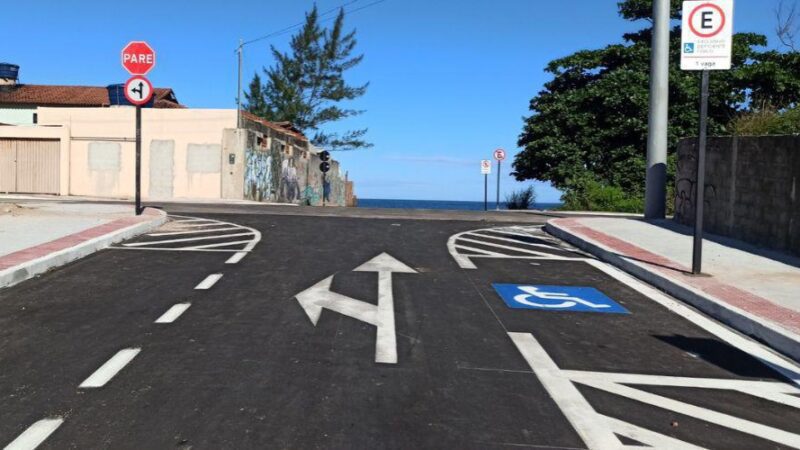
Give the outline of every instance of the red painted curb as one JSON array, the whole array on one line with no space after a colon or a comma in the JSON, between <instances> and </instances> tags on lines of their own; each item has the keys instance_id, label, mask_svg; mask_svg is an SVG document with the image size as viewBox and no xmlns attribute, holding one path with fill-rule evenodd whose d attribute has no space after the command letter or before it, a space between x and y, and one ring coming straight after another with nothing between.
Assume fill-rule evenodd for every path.
<instances>
[{"instance_id":1,"label":"red painted curb","mask_svg":"<svg viewBox=\"0 0 800 450\"><path fill-rule=\"evenodd\" d=\"M769 300L736 287L717 281L713 278L697 278L690 275L691 269L674 261L625 241L597 230L585 224L574 218L552 219L554 224L584 239L592 241L622 256L646 265L648 269L674 281L701 291L718 300L740 309L748 313L779 325L796 334L800 334L800 313L776 304Z\"/></svg>"},{"instance_id":2,"label":"red painted curb","mask_svg":"<svg viewBox=\"0 0 800 450\"><path fill-rule=\"evenodd\" d=\"M84 230L55 240L31 247L0 257L0 271L35 260L56 252L78 245L90 240L115 232L133 225L151 220L153 215L156 214L147 210L143 216L134 216L118 219L108 223Z\"/></svg>"}]
</instances>

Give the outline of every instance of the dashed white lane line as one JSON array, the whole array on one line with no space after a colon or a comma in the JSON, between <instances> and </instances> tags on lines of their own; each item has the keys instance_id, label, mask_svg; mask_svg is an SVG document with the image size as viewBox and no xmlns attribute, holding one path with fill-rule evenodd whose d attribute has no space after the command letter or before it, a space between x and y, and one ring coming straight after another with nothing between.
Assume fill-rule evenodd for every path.
<instances>
[{"instance_id":1,"label":"dashed white lane line","mask_svg":"<svg viewBox=\"0 0 800 450\"><path fill-rule=\"evenodd\" d=\"M32 450L36 448L50 436L64 421L61 417L43 419L36 422L29 427L13 441L3 448L5 450Z\"/></svg>"},{"instance_id":2,"label":"dashed white lane line","mask_svg":"<svg viewBox=\"0 0 800 450\"><path fill-rule=\"evenodd\" d=\"M223 274L211 274L198 284L194 289L201 290L206 290L212 287L222 278Z\"/></svg>"},{"instance_id":3,"label":"dashed white lane line","mask_svg":"<svg viewBox=\"0 0 800 450\"><path fill-rule=\"evenodd\" d=\"M140 348L127 348L119 351L110 359L85 380L79 387L82 388L97 388L102 387L106 384L120 371L129 363L130 363L141 350Z\"/></svg>"},{"instance_id":4,"label":"dashed white lane line","mask_svg":"<svg viewBox=\"0 0 800 450\"><path fill-rule=\"evenodd\" d=\"M155 321L155 323L171 323L178 319L191 305L191 303L179 303L174 305Z\"/></svg>"},{"instance_id":5,"label":"dashed white lane line","mask_svg":"<svg viewBox=\"0 0 800 450\"><path fill-rule=\"evenodd\" d=\"M226 261L226 264L235 264L239 262L246 256L248 252L237 252Z\"/></svg>"}]
</instances>

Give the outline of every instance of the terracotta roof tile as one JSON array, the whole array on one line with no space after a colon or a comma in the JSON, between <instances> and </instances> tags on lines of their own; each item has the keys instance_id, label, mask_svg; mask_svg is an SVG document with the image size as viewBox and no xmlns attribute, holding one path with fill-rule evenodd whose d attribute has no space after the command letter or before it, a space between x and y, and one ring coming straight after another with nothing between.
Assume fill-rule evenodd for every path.
<instances>
[{"instance_id":1,"label":"terracotta roof tile","mask_svg":"<svg viewBox=\"0 0 800 450\"><path fill-rule=\"evenodd\" d=\"M93 107L104 107L110 105L107 87L83 86L30 85L26 84L0 88L0 105L5 104L48 106ZM154 108L184 108L178 102L171 88L154 88L155 99Z\"/></svg>"}]
</instances>

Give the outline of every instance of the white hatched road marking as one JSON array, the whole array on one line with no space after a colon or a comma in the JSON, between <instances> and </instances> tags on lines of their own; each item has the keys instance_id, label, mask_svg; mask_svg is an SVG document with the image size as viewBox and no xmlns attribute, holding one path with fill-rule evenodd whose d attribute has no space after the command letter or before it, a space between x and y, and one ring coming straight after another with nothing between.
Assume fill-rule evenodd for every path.
<instances>
[{"instance_id":1,"label":"white hatched road marking","mask_svg":"<svg viewBox=\"0 0 800 450\"><path fill-rule=\"evenodd\" d=\"M195 287L196 290L207 290L214 286L218 281L222 278L223 274L212 274L208 276Z\"/></svg>"},{"instance_id":2,"label":"white hatched road marking","mask_svg":"<svg viewBox=\"0 0 800 450\"><path fill-rule=\"evenodd\" d=\"M800 389L787 383L767 381L678 377L621 373L588 372L571 370L561 370L549 356L539 342L530 333L507 333L545 388L590 449L623 448L642 448L638 446L627 446L618 441L614 433L620 434L653 447L675 449L695 449L699 447L634 425L596 412L576 387L575 382L643 403L791 447L800 448L800 435L709 409L682 402L634 388L629 385L670 386L732 390L795 408L800 409L800 399L794 396L800 394Z\"/></svg>"},{"instance_id":3,"label":"white hatched road marking","mask_svg":"<svg viewBox=\"0 0 800 450\"><path fill-rule=\"evenodd\" d=\"M64 420L58 416L54 418L43 419L34 423L8 445L4 447L4 450L31 450L35 449L49 437L54 432L60 427Z\"/></svg>"},{"instance_id":4,"label":"white hatched road marking","mask_svg":"<svg viewBox=\"0 0 800 450\"><path fill-rule=\"evenodd\" d=\"M230 252L235 254L226 261L227 264L235 264L241 261L261 240L261 233L253 228L219 220L192 217L176 215L169 215L170 221L160 230L147 234L142 238L135 241L112 246L111 248L129 250L162 251L217 252ZM224 242L203 243L215 240Z\"/></svg>"},{"instance_id":5,"label":"white hatched road marking","mask_svg":"<svg viewBox=\"0 0 800 450\"><path fill-rule=\"evenodd\" d=\"M479 258L549 260L584 260L588 257L579 251L565 245L559 241L544 233L540 227L530 227L514 226L471 230L459 233L450 237L447 244L448 249L451 255L462 269L477 269L472 259ZM514 239L506 236L517 236L521 238L535 239L549 243L551 245ZM474 247L475 244L493 248L492 250ZM496 241L515 243L516 246L500 244ZM550 253L546 249L552 250L560 254ZM460 251L472 252L466 254Z\"/></svg>"},{"instance_id":6,"label":"white hatched road marking","mask_svg":"<svg viewBox=\"0 0 800 450\"><path fill-rule=\"evenodd\" d=\"M80 384L79 388L97 388L102 387L106 384L120 371L136 357L142 349L138 348L129 348L118 351L115 355L99 368L82 383Z\"/></svg>"},{"instance_id":7,"label":"white hatched road marking","mask_svg":"<svg viewBox=\"0 0 800 450\"><path fill-rule=\"evenodd\" d=\"M155 323L171 323L178 319L191 305L191 303L179 303L174 305L155 321Z\"/></svg>"}]
</instances>

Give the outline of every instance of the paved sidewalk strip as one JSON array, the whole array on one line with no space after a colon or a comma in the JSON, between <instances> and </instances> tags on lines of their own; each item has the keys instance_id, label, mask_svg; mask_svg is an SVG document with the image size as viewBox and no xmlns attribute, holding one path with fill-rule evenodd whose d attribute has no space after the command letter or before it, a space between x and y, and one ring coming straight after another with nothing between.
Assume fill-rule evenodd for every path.
<instances>
[{"instance_id":1,"label":"paved sidewalk strip","mask_svg":"<svg viewBox=\"0 0 800 450\"><path fill-rule=\"evenodd\" d=\"M166 221L166 214L158 210L148 209L140 216L125 217L75 233L55 239L51 241L11 253L0 257L0 288L9 286L33 277L53 268L63 265L91 254L112 244L151 230ZM13 235L8 238L13 239Z\"/></svg>"},{"instance_id":2,"label":"paved sidewalk strip","mask_svg":"<svg viewBox=\"0 0 800 450\"><path fill-rule=\"evenodd\" d=\"M721 280L719 275L694 277L689 267L607 232L603 227L613 220L617 232L627 225L631 228L653 225L627 219L611 219L564 218L548 221L547 231L666 291L670 294L702 310L706 313L746 334L754 336L764 341L777 350L800 361L800 311L794 309ZM677 246L680 240L689 237L674 233L674 240L670 245ZM714 261L720 266L733 256L727 256L722 262ZM732 261L731 264L743 264L743 261ZM731 249L731 255L741 251ZM626 239L634 240L628 235Z\"/></svg>"}]
</instances>

